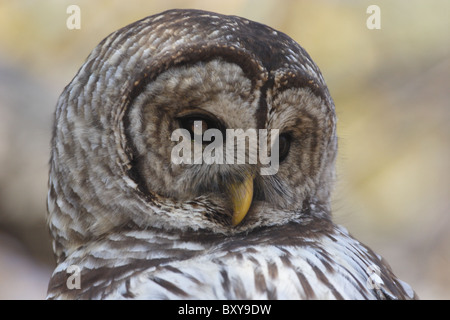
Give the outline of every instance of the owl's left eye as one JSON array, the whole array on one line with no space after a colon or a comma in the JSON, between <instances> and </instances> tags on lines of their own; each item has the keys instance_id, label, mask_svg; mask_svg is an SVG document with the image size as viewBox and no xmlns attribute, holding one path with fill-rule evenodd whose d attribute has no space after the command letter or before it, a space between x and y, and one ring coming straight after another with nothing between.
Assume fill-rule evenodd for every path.
<instances>
[{"instance_id":1,"label":"owl's left eye","mask_svg":"<svg viewBox=\"0 0 450 320\"><path fill-rule=\"evenodd\" d=\"M289 133L284 133L279 135L279 160L280 162L284 160L287 156L289 152L290 147L291 137Z\"/></svg>"}]
</instances>

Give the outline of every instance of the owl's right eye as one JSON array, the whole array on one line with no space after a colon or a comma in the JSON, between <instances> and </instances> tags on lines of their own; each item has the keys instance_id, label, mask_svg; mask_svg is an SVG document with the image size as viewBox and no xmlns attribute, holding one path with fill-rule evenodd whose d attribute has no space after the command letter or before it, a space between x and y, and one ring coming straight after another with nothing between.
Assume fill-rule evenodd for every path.
<instances>
[{"instance_id":1,"label":"owl's right eye","mask_svg":"<svg viewBox=\"0 0 450 320\"><path fill-rule=\"evenodd\" d=\"M192 139L197 132L198 134L199 132L201 137L208 128L208 122L202 119L197 119L191 118L182 122L182 127L187 130L188 130L191 135Z\"/></svg>"},{"instance_id":2,"label":"owl's right eye","mask_svg":"<svg viewBox=\"0 0 450 320\"><path fill-rule=\"evenodd\" d=\"M180 127L186 129L190 134L193 141L197 136L199 132L201 136L199 137L203 144L208 144L212 141L203 141L203 135L207 129L217 129L223 132L223 127L218 120L215 120L202 114L203 115L193 114L179 118ZM214 139L211 140L214 141Z\"/></svg>"}]
</instances>

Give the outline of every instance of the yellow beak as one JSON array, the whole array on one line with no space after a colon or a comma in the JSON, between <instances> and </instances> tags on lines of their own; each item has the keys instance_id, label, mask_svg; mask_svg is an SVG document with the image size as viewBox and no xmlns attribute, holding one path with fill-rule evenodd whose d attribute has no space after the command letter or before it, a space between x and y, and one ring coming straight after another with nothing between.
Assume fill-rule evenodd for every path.
<instances>
[{"instance_id":1,"label":"yellow beak","mask_svg":"<svg viewBox=\"0 0 450 320\"><path fill-rule=\"evenodd\" d=\"M239 224L244 218L248 212L249 209L252 202L253 194L253 179L254 179L252 175L248 175L245 180L241 183L232 184L230 188L231 197L233 208L232 225L235 226Z\"/></svg>"}]
</instances>

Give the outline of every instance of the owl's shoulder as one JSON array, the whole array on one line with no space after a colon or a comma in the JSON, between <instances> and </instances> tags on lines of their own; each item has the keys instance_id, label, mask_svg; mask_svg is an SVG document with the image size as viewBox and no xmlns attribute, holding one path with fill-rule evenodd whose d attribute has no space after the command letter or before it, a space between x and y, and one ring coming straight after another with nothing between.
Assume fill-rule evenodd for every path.
<instances>
[{"instance_id":1,"label":"owl's shoulder","mask_svg":"<svg viewBox=\"0 0 450 320\"><path fill-rule=\"evenodd\" d=\"M114 242L109 241L108 245L91 247L84 256L81 251L75 252L55 270L54 279L61 297L67 297L77 292L66 289L68 275L64 273L68 266L77 263L81 265L81 288L78 293L81 298L134 299L337 299L381 299L414 298L415 294L409 286L395 277L390 268L378 255L355 239L342 227L321 221L306 223L294 223L274 228L267 227L247 234L224 237L199 238L188 241L175 235L165 236L135 232L131 234L118 236L116 240L128 241L126 254L114 249Z\"/></svg>"},{"instance_id":2,"label":"owl's shoulder","mask_svg":"<svg viewBox=\"0 0 450 320\"><path fill-rule=\"evenodd\" d=\"M285 238L275 237L271 238L269 230L265 230L258 235L246 235L245 240L238 237L223 243L203 254L187 260L177 261L147 271L132 279L128 292L139 298L162 299L209 299L213 297L217 299L395 299L414 298L415 294L409 286L395 277L390 268L382 259L368 248L350 236L344 228L337 226L323 232L315 230L318 234L306 237L294 229L302 229L301 225L292 224L287 228L282 228L275 233L284 232Z\"/></svg>"}]
</instances>

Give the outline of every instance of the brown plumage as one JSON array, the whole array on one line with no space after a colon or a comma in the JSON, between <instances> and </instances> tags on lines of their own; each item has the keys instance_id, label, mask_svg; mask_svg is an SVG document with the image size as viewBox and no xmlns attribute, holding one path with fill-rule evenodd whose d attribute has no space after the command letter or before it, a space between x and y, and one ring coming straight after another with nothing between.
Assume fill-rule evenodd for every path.
<instances>
[{"instance_id":1,"label":"brown plumage","mask_svg":"<svg viewBox=\"0 0 450 320\"><path fill-rule=\"evenodd\" d=\"M415 298L411 288L396 278L383 260L332 222L330 202L337 145L334 105L320 71L304 49L286 35L263 25L241 18L194 10L172 10L136 22L111 34L96 47L59 99L55 117L48 196L49 224L58 265L49 284L49 298L202 298L206 299L267 298ZM189 131L194 120L222 132L228 129L279 129L280 163L275 174L262 174L263 163L174 164L172 151L178 142L171 139L172 133L181 127ZM81 288L69 288L67 268L72 265L79 266ZM225 140L221 146L225 150L230 141ZM240 192L245 200L237 199ZM200 150L207 150L205 142Z\"/></svg>"}]
</instances>

